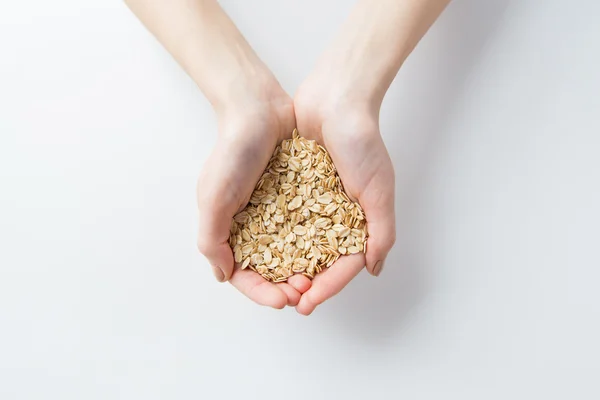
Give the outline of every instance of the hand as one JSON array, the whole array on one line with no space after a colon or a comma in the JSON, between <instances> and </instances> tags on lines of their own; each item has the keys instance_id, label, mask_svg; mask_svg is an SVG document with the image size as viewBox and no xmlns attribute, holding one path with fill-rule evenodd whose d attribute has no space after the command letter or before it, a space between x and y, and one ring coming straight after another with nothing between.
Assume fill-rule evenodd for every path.
<instances>
[{"instance_id":1,"label":"hand","mask_svg":"<svg viewBox=\"0 0 600 400\"><path fill-rule=\"evenodd\" d=\"M301 296L312 284L307 277L300 275L294 276L286 283L270 283L250 269L241 270L238 265L234 267L232 251L228 243L231 220L236 213L245 207L257 182L264 170L277 143L290 135L295 127L295 120L292 101L286 93L278 85L275 89L256 96L246 96L242 102L217 110L219 129L219 137L216 145L208 159L198 180L198 203L200 218L198 245L199 251L207 257L219 282L228 281L241 292L256 303L280 309L286 305L297 306Z\"/></svg>"},{"instance_id":2,"label":"hand","mask_svg":"<svg viewBox=\"0 0 600 400\"><path fill-rule=\"evenodd\" d=\"M307 138L316 140L330 152L333 161L336 166L346 192L352 200L357 201L364 209L367 221L368 237L366 254L358 254L340 257L333 265L316 276L312 282L312 287L305 292L296 308L299 313L309 315L317 306L338 293L366 266L371 275L378 276L381 272L384 261L395 240L394 185L395 181L393 166L379 132L379 102L348 100L344 95L334 94L340 92L330 90L324 80L319 83L309 79L299 90L294 102L298 131Z\"/></svg>"},{"instance_id":3,"label":"hand","mask_svg":"<svg viewBox=\"0 0 600 400\"><path fill-rule=\"evenodd\" d=\"M394 210L394 177L392 165L379 133L378 121L379 107L386 91L403 62L450 0L399 1L383 0L374 8L371 0L360 0L320 63L316 73L303 85L293 104L279 85L264 84L260 77L272 77L262 62L216 1L160 0L127 0L127 4L196 82L217 111L220 135L218 143L199 180L200 233L198 246L211 262L218 281L227 280L256 302L278 308L296 304L299 312L309 315L316 306L337 293L366 265L371 274L378 275L388 252L395 241ZM234 270L232 254L228 246L229 221L246 203L277 142L294 129L294 106L300 134L317 140L329 150L348 194L360 202L366 214L369 237L366 255L345 256L311 282L295 276L285 284L273 285L249 271Z\"/></svg>"}]
</instances>

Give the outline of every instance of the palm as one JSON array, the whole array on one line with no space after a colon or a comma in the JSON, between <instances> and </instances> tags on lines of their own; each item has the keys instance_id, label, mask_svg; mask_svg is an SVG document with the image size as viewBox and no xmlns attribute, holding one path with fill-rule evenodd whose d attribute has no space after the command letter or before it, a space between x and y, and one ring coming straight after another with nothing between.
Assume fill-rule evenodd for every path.
<instances>
[{"instance_id":1,"label":"palm","mask_svg":"<svg viewBox=\"0 0 600 400\"><path fill-rule=\"evenodd\" d=\"M347 194L354 200L358 201L365 211L369 233L368 253L342 257L327 270L315 277L311 289L304 294L297 308L302 314L310 314L316 306L339 292L367 265L372 274L383 253L387 253L394 240L394 174L392 164L384 144L379 134L377 119L366 113L359 113L354 110L338 111L331 117L324 118L318 113L297 106L296 112L299 131L305 136L323 144L330 153L335 164Z\"/></svg>"},{"instance_id":2,"label":"palm","mask_svg":"<svg viewBox=\"0 0 600 400\"><path fill-rule=\"evenodd\" d=\"M259 304L280 308L287 304L293 306L297 305L301 294L310 287L310 281L304 276L296 276L287 283L271 284L254 271L234 268L234 261L228 243L230 222L235 214L245 206L277 143L291 133L295 125L295 120L292 106L274 107L261 106L236 114L230 118L224 115L220 122L220 136L216 146L207 161L198 181L198 197L200 216L199 249L207 257L212 265L225 272L223 279L229 279L230 283L247 296Z\"/></svg>"}]
</instances>

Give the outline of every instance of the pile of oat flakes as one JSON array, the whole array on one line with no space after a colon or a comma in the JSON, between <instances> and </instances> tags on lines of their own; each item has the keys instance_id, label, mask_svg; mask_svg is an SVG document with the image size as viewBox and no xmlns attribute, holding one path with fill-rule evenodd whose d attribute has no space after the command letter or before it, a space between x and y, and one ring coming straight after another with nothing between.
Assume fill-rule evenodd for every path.
<instances>
[{"instance_id":1,"label":"pile of oat flakes","mask_svg":"<svg viewBox=\"0 0 600 400\"><path fill-rule=\"evenodd\" d=\"M283 282L296 273L301 273L311 279L325 268L330 266L342 255L366 252L367 234L365 217L359 204L351 201L345 193L335 167L327 151L314 141L302 138L295 129L292 139L285 140L276 148L268 165L257 184L246 208L236 215L232 222L229 243L233 251L235 262L241 264L241 268L250 268L271 282Z\"/></svg>"}]
</instances>

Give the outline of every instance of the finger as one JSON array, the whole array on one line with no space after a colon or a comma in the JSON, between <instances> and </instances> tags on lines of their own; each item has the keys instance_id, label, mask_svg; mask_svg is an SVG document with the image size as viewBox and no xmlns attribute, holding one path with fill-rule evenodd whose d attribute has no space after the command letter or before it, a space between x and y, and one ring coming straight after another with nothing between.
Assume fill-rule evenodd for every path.
<instances>
[{"instance_id":1,"label":"finger","mask_svg":"<svg viewBox=\"0 0 600 400\"><path fill-rule=\"evenodd\" d=\"M207 232L206 227L202 227L206 222L201 219L200 222L200 228L198 236L198 250L205 256L212 267L215 277L219 282L223 282L229 280L232 274L234 261L232 252L227 239L223 240L222 235L220 236Z\"/></svg>"},{"instance_id":2,"label":"finger","mask_svg":"<svg viewBox=\"0 0 600 400\"><path fill-rule=\"evenodd\" d=\"M298 303L301 297L301 293L300 293L293 287L290 284L282 282L275 285L282 291L286 294L287 298L287 305L293 307L295 307Z\"/></svg>"},{"instance_id":3,"label":"finger","mask_svg":"<svg viewBox=\"0 0 600 400\"><path fill-rule=\"evenodd\" d=\"M232 251L229 245L229 238L231 222L234 212L235 204L232 199L220 199L214 194L223 192L210 183L205 180L200 180L198 186L199 227L198 234L198 249L207 259L212 266L216 279L221 282L229 280L233 272L234 262ZM203 185L214 189L209 190L202 190Z\"/></svg>"},{"instance_id":4,"label":"finger","mask_svg":"<svg viewBox=\"0 0 600 400\"><path fill-rule=\"evenodd\" d=\"M299 313L305 315L310 315L316 307L337 294L361 271L365 264L365 258L363 254L357 254L353 255L340 257L332 266L320 273L313 279L311 288L307 292L303 294L296 308Z\"/></svg>"},{"instance_id":5,"label":"finger","mask_svg":"<svg viewBox=\"0 0 600 400\"><path fill-rule=\"evenodd\" d=\"M377 183L372 187L380 188L382 189L367 191L364 193L360 202L364 209L367 223L368 236L366 250L366 266L368 271L371 275L378 276L382 271L384 262L396 239L394 200L394 187L392 178L390 186L389 181L381 184Z\"/></svg>"},{"instance_id":6,"label":"finger","mask_svg":"<svg viewBox=\"0 0 600 400\"><path fill-rule=\"evenodd\" d=\"M288 302L288 298L284 291L274 284L267 281L254 271L247 269L243 270L239 269L235 269L229 281L233 286L250 299L258 304L278 309L284 308Z\"/></svg>"},{"instance_id":7,"label":"finger","mask_svg":"<svg viewBox=\"0 0 600 400\"><path fill-rule=\"evenodd\" d=\"M392 215L385 218L381 215L376 214L375 216L369 215L367 211L367 221L368 237L366 247L366 264L368 272L374 276L379 276L382 270L386 258L395 241L395 219Z\"/></svg>"},{"instance_id":8,"label":"finger","mask_svg":"<svg viewBox=\"0 0 600 400\"><path fill-rule=\"evenodd\" d=\"M234 261L231 249L227 241L224 243L215 243L199 244L198 247L201 253L206 257L212 268L215 278L220 282L225 282L231 278ZM199 241L199 243L205 243Z\"/></svg>"},{"instance_id":9,"label":"finger","mask_svg":"<svg viewBox=\"0 0 600 400\"><path fill-rule=\"evenodd\" d=\"M305 293L311 286L311 280L307 277L303 275L299 274L297 274L290 277L287 282L292 287L301 294Z\"/></svg>"}]
</instances>

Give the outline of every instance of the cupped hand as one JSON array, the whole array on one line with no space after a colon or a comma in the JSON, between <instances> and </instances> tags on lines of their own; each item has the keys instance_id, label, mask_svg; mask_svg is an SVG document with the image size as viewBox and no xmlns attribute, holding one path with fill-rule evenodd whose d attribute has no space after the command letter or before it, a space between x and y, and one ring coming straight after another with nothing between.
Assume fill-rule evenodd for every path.
<instances>
[{"instance_id":1,"label":"cupped hand","mask_svg":"<svg viewBox=\"0 0 600 400\"><path fill-rule=\"evenodd\" d=\"M310 280L302 275L294 276L285 283L272 283L267 281L257 273L249 269L241 270L239 265L235 265L231 249L228 243L231 223L233 216L246 206L249 200L255 185L263 172L277 143L290 135L295 127L295 119L292 100L282 91L264 100L254 99L217 111L219 135L217 143L205 164L199 178L197 187L199 214L198 248L211 264L216 279L221 282L228 281L242 293L258 304L280 309L287 305L296 306L301 296L311 285Z\"/></svg>"},{"instance_id":2,"label":"cupped hand","mask_svg":"<svg viewBox=\"0 0 600 400\"><path fill-rule=\"evenodd\" d=\"M303 294L296 308L299 313L309 315L317 306L338 293L366 266L369 273L375 276L380 275L386 256L395 242L394 177L393 166L379 132L379 105L373 102L347 101L342 97L325 92L327 85L313 85L309 83L302 86L294 100L294 104L298 131L307 138L316 140L328 150L337 169L346 192L352 200L359 202L365 212L368 232L367 249L366 254L362 253L341 257L329 268L320 273L313 279L311 287Z\"/></svg>"}]
</instances>

